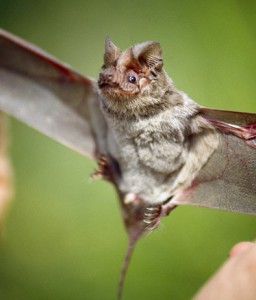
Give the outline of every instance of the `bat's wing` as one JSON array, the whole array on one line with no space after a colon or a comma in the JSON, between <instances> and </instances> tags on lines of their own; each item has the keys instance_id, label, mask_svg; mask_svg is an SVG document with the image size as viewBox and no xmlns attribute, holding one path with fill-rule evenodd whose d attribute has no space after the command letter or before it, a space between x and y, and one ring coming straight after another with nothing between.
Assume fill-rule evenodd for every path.
<instances>
[{"instance_id":1,"label":"bat's wing","mask_svg":"<svg viewBox=\"0 0 256 300\"><path fill-rule=\"evenodd\" d=\"M98 97L93 80L85 77L75 72L65 65L34 46L0 29L0 109L63 144L81 153L93 157L95 144L90 127L90 105L97 100Z\"/></svg>"},{"instance_id":2,"label":"bat's wing","mask_svg":"<svg viewBox=\"0 0 256 300\"><path fill-rule=\"evenodd\" d=\"M193 205L252 214L256 214L256 114L252 113L244 113L201 108L200 114L216 128L218 132L220 141L216 150L194 179L190 187L182 190L174 197L171 203L177 205Z\"/></svg>"}]
</instances>

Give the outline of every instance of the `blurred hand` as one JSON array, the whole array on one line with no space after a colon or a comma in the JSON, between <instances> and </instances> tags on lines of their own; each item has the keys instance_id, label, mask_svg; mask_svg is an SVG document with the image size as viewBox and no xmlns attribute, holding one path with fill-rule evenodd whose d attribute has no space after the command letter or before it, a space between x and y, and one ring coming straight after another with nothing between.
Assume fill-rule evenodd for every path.
<instances>
[{"instance_id":1,"label":"blurred hand","mask_svg":"<svg viewBox=\"0 0 256 300\"><path fill-rule=\"evenodd\" d=\"M230 252L228 260L224 264L213 276L199 291L193 299L196 300L223 300L256 300L256 243L248 242L241 242L233 247Z\"/></svg>"}]
</instances>

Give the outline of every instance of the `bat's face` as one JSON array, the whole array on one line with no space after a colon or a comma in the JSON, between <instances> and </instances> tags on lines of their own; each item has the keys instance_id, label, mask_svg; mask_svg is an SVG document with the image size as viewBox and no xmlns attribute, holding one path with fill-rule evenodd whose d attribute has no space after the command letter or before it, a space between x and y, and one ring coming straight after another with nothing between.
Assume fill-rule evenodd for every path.
<instances>
[{"instance_id":1,"label":"bat's face","mask_svg":"<svg viewBox=\"0 0 256 300\"><path fill-rule=\"evenodd\" d=\"M141 43L133 46L122 52L107 38L105 46L104 63L98 79L98 85L100 92L104 97L106 106L117 113L136 114L139 113L145 114L153 106L158 105L162 98L161 96L166 86L170 87L170 82L162 68L163 64L161 56L161 49L159 43L151 41Z\"/></svg>"},{"instance_id":2,"label":"bat's face","mask_svg":"<svg viewBox=\"0 0 256 300\"><path fill-rule=\"evenodd\" d=\"M102 68L102 71L99 76L98 84L101 91L104 95L110 98L124 98L128 100L132 99L137 96L148 82L145 78L146 72L139 65L134 62L129 52L125 51L124 53L120 53L115 60L104 64Z\"/></svg>"}]
</instances>

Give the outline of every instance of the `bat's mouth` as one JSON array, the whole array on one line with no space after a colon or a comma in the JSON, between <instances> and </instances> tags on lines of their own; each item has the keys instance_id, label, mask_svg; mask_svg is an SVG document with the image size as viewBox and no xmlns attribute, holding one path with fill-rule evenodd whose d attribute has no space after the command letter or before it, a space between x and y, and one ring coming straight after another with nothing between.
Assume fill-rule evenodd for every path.
<instances>
[{"instance_id":1,"label":"bat's mouth","mask_svg":"<svg viewBox=\"0 0 256 300\"><path fill-rule=\"evenodd\" d=\"M106 89L118 89L116 88L120 89L119 85L117 84L115 84L111 83L111 84L107 82L102 82L98 81L98 86L101 90Z\"/></svg>"},{"instance_id":2,"label":"bat's mouth","mask_svg":"<svg viewBox=\"0 0 256 300\"><path fill-rule=\"evenodd\" d=\"M98 82L98 86L102 94L108 97L115 98L126 98L126 99L134 96L134 95L138 94L138 91L134 90L127 90L123 89L118 85L120 84L114 83L102 82Z\"/></svg>"},{"instance_id":3,"label":"bat's mouth","mask_svg":"<svg viewBox=\"0 0 256 300\"><path fill-rule=\"evenodd\" d=\"M105 82L101 82L99 83L98 81L98 86L102 94L103 94L107 96L115 95L119 95L120 96L122 91L119 86L120 85L116 84L110 83L112 84Z\"/></svg>"}]
</instances>

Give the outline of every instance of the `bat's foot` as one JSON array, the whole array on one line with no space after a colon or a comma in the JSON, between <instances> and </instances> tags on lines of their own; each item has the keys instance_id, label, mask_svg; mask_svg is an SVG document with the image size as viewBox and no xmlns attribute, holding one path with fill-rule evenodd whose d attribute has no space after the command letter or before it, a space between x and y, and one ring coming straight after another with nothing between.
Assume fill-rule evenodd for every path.
<instances>
[{"instance_id":1,"label":"bat's foot","mask_svg":"<svg viewBox=\"0 0 256 300\"><path fill-rule=\"evenodd\" d=\"M113 176L112 175L111 169L107 160L107 158L105 155L101 155L98 160L97 162L98 166L98 168L91 174L91 178L94 179L102 179L106 180L111 181Z\"/></svg>"},{"instance_id":2,"label":"bat's foot","mask_svg":"<svg viewBox=\"0 0 256 300\"><path fill-rule=\"evenodd\" d=\"M151 231L157 228L160 222L160 220L162 209L162 205L160 204L156 205L152 205L147 207L145 212L144 214L144 218L143 220L146 226L146 228L144 229Z\"/></svg>"},{"instance_id":3,"label":"bat's foot","mask_svg":"<svg viewBox=\"0 0 256 300\"><path fill-rule=\"evenodd\" d=\"M169 215L169 214L173 209L178 207L170 203L170 201L164 204L160 204L149 206L147 207L145 212L144 214L144 218L143 220L146 226L146 228L144 229L151 231L157 228L160 222L160 219L161 217Z\"/></svg>"},{"instance_id":4,"label":"bat's foot","mask_svg":"<svg viewBox=\"0 0 256 300\"><path fill-rule=\"evenodd\" d=\"M162 213L162 204L155 204L149 205L147 206L146 202L136 193L127 193L124 198L123 203L128 206L130 206L134 208L139 208L139 211L137 211L137 218L139 218L141 222L142 220L144 224L143 228L145 232L151 231L157 228L160 222L160 217L162 216L161 211Z\"/></svg>"}]
</instances>

